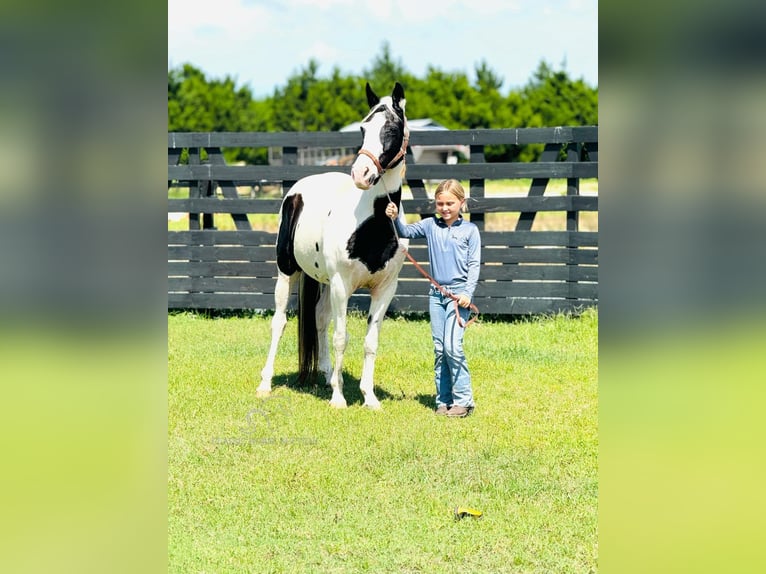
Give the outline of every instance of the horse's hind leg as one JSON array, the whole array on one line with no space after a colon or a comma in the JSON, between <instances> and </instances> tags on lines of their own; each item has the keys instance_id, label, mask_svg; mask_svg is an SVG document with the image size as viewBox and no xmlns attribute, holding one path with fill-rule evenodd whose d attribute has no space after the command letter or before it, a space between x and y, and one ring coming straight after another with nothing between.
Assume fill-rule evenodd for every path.
<instances>
[{"instance_id":1,"label":"horse's hind leg","mask_svg":"<svg viewBox=\"0 0 766 574\"><path fill-rule=\"evenodd\" d=\"M287 322L287 317L286 312L291 291L296 279L299 275L298 273L288 276L279 271L275 291L275 312L271 322L271 344L266 364L261 372L261 382L256 391L258 397L266 397L270 395L272 384L272 380L274 373L274 365L279 341L282 335Z\"/></svg>"},{"instance_id":2,"label":"horse's hind leg","mask_svg":"<svg viewBox=\"0 0 766 574\"><path fill-rule=\"evenodd\" d=\"M332 389L332 397L330 401L331 406L337 408L345 408L347 403L343 395L343 378L342 373L343 359L348 339L346 317L348 302L347 289L342 279L333 276L330 286L330 298L332 306L332 314L334 321L333 346L335 351L335 362L330 381Z\"/></svg>"},{"instance_id":3,"label":"horse's hind leg","mask_svg":"<svg viewBox=\"0 0 766 574\"><path fill-rule=\"evenodd\" d=\"M330 384L332 372L328 334L331 317L331 313L330 288L324 284L321 289L321 294L316 309L316 316L318 347L318 369L323 374L326 384Z\"/></svg>"}]
</instances>

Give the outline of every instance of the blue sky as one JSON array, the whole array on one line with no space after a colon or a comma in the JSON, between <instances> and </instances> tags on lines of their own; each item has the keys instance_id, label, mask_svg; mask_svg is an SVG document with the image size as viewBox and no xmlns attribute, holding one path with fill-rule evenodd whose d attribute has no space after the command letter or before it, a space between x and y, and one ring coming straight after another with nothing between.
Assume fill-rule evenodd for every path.
<instances>
[{"instance_id":1,"label":"blue sky","mask_svg":"<svg viewBox=\"0 0 766 574\"><path fill-rule=\"evenodd\" d=\"M168 0L168 67L174 67L187 62L203 70L208 78L234 77L238 86L248 85L256 98L269 96L314 57L319 63L319 76L328 77L336 66L345 74L362 75L365 68L370 68L384 42L388 42L393 59L414 75L423 78L429 65L446 72L463 72L473 81L475 65L483 60L504 82L501 93L525 85L542 59L556 68L563 67L573 79L583 79L591 86L598 85L598 0L217 0ZM372 86L380 93L389 88Z\"/></svg>"}]
</instances>

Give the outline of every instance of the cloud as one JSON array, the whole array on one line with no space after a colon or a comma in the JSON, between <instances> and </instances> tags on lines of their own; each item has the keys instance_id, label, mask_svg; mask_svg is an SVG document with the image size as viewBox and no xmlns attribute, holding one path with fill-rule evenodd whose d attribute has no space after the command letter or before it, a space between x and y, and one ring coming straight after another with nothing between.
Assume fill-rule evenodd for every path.
<instances>
[{"instance_id":1,"label":"cloud","mask_svg":"<svg viewBox=\"0 0 766 574\"><path fill-rule=\"evenodd\" d=\"M442 19L449 21L457 21L462 20L467 12L483 16L490 16L512 12L518 12L522 10L522 0L419 0L415 2L411 0L396 0L397 8L397 14L403 19L409 22L420 22L427 25L430 21ZM374 4L376 0L371 0L367 3Z\"/></svg>"},{"instance_id":2,"label":"cloud","mask_svg":"<svg viewBox=\"0 0 766 574\"><path fill-rule=\"evenodd\" d=\"M587 12L596 9L597 11L597 0L568 0L567 6L570 11L577 12Z\"/></svg>"},{"instance_id":3,"label":"cloud","mask_svg":"<svg viewBox=\"0 0 766 574\"><path fill-rule=\"evenodd\" d=\"M307 49L300 52L300 57L302 61L308 62L308 60L312 58L320 62L327 61L332 61L337 59L341 56L341 52L334 47L321 40L314 43Z\"/></svg>"},{"instance_id":4,"label":"cloud","mask_svg":"<svg viewBox=\"0 0 766 574\"><path fill-rule=\"evenodd\" d=\"M171 52L178 46L199 44L210 41L210 31L215 30L220 31L223 35L222 41L229 43L236 43L266 28L277 24L281 15L269 5L254 4L228 0L219 1L215 9L211 9L209 2L201 0L168 0L168 45Z\"/></svg>"},{"instance_id":5,"label":"cloud","mask_svg":"<svg viewBox=\"0 0 766 574\"><path fill-rule=\"evenodd\" d=\"M257 96L265 95L314 58L320 65L319 74L324 75L337 65L343 72L358 74L370 64L384 42L388 42L395 60L401 60L407 70L416 75L424 74L428 65L447 70L460 70L470 73L476 63L483 60L507 82L506 87L523 85L542 58L556 65L565 55L575 77L584 74L597 84L597 33L596 0L414 0L220 0L213 11L208 0L168 0L168 51L170 68L189 61L212 78L230 75L251 87ZM512 35L515 45L524 48L514 49L507 41ZM548 40L542 43L538 40L543 32Z\"/></svg>"},{"instance_id":6,"label":"cloud","mask_svg":"<svg viewBox=\"0 0 766 574\"><path fill-rule=\"evenodd\" d=\"M351 7L355 4L354 0L282 0L279 4L280 8L290 11L297 9L302 9L308 7L313 8L317 8L321 10L332 10L345 7Z\"/></svg>"}]
</instances>

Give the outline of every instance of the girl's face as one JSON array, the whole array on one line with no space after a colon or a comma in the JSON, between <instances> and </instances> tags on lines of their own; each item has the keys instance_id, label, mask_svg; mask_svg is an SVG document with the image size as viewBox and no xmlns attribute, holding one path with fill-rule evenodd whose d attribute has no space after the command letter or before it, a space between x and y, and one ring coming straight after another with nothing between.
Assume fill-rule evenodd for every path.
<instances>
[{"instance_id":1,"label":"girl's face","mask_svg":"<svg viewBox=\"0 0 766 574\"><path fill-rule=\"evenodd\" d=\"M439 214L447 225L450 225L458 219L463 203L463 201L459 200L452 192L442 191L435 199L437 213Z\"/></svg>"}]
</instances>

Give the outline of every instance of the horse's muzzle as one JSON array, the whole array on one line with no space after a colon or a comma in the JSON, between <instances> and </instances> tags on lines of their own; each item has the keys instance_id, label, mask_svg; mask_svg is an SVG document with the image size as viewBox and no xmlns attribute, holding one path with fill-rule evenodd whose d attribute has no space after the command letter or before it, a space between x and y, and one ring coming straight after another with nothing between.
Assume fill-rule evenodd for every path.
<instances>
[{"instance_id":1,"label":"horse's muzzle","mask_svg":"<svg viewBox=\"0 0 766 574\"><path fill-rule=\"evenodd\" d=\"M353 166L351 173L352 178L356 187L362 190L368 190L378 182L380 178L380 174L374 169L372 169L368 166L361 165L363 166Z\"/></svg>"}]
</instances>

